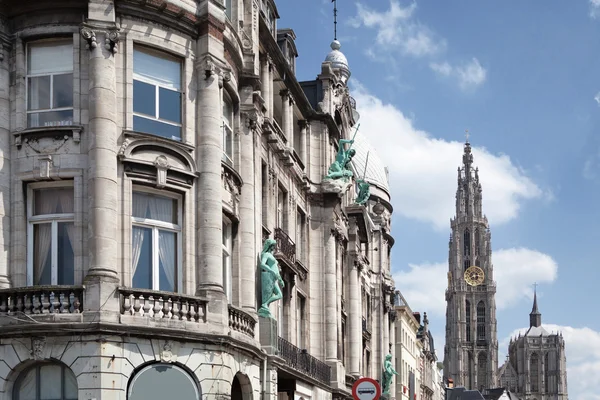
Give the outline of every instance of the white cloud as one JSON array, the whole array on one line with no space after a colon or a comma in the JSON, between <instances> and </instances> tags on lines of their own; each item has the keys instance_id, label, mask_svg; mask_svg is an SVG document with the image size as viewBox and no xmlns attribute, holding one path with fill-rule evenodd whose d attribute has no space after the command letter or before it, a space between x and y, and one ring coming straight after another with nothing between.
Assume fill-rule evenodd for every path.
<instances>
[{"instance_id":1,"label":"white cloud","mask_svg":"<svg viewBox=\"0 0 600 400\"><path fill-rule=\"evenodd\" d=\"M523 248L511 248L494 251L492 255L492 260L494 267L494 278L497 282L496 305L498 309L506 309L512 307L525 298L532 298L532 282L553 282L557 275L557 264L550 256L535 250ZM413 311L424 311L440 317L445 316L445 291L447 287L447 278L448 266L447 262L437 263L409 264L409 271L402 270L394 273L394 280Z\"/></svg>"},{"instance_id":2,"label":"white cloud","mask_svg":"<svg viewBox=\"0 0 600 400\"><path fill-rule=\"evenodd\" d=\"M594 99L600 107L600 92L599 92L595 95ZM598 0L599 1L600 3L600 0Z\"/></svg>"},{"instance_id":3,"label":"white cloud","mask_svg":"<svg viewBox=\"0 0 600 400\"><path fill-rule=\"evenodd\" d=\"M590 0L590 17L594 18L598 18L600 15L600 0Z\"/></svg>"},{"instance_id":4,"label":"white cloud","mask_svg":"<svg viewBox=\"0 0 600 400\"><path fill-rule=\"evenodd\" d=\"M600 396L597 389L600 384L600 332L598 332L586 327L580 328L550 324L543 324L544 328L550 332L562 332L565 341L565 345L567 362L567 375L569 398L580 400L600 400ZM514 331L499 344L499 348L505 353L508 348L510 337L515 337L520 333L524 333L528 328L522 328ZM503 362L504 358L499 357L499 361Z\"/></svg>"},{"instance_id":5,"label":"white cloud","mask_svg":"<svg viewBox=\"0 0 600 400\"><path fill-rule=\"evenodd\" d=\"M463 142L438 139L414 127L412 121L393 105L384 103L376 97L368 93L363 86L355 82L353 91L361 116L361 130L377 149L380 156L389 169L395 214L428 223L438 230L449 230L449 218L455 214L455 202L457 167L461 164L463 149ZM524 200L548 197L507 154L493 154L484 148L475 146L473 150L475 165L480 167L480 177L483 187L484 211L493 225L504 223L515 218ZM473 142L477 142L476 135Z\"/></svg>"},{"instance_id":6,"label":"white cloud","mask_svg":"<svg viewBox=\"0 0 600 400\"><path fill-rule=\"evenodd\" d=\"M481 85L485 82L487 75L486 69L482 66L477 58L472 58L472 60L466 63L456 66L451 66L448 62L438 63L431 63L430 68L439 75L445 77L451 77L457 80L459 87L463 90L473 89Z\"/></svg>"},{"instance_id":7,"label":"white cloud","mask_svg":"<svg viewBox=\"0 0 600 400\"><path fill-rule=\"evenodd\" d=\"M435 54L443 50L446 46L445 41L437 36L427 27L415 20L414 15L417 5L413 3L405 7L401 6L397 0L390 0L390 9L380 12L357 2L357 15L350 20L350 24L356 28L363 26L369 28L376 29L376 41L377 51L371 50L371 56L382 54L386 56L393 51L398 50L407 55L419 57Z\"/></svg>"}]
</instances>

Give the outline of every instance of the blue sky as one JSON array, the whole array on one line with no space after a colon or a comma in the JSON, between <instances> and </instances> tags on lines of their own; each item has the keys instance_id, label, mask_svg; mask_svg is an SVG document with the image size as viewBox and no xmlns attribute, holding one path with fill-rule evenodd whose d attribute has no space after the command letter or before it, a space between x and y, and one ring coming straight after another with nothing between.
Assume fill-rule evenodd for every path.
<instances>
[{"instance_id":1,"label":"blue sky","mask_svg":"<svg viewBox=\"0 0 600 400\"><path fill-rule=\"evenodd\" d=\"M443 342L449 220L453 215L456 169L460 164L465 128L470 130L475 162L480 168L485 208L492 230L493 259L498 287L498 334L501 356L506 353L507 339L517 330L528 326L533 282L539 282L538 293L544 326L562 330L567 342L569 395L573 400L600 399L596 388L600 385L600 319L597 315L595 294L600 277L600 245L600 134L600 40L600 0L538 1L406 0L338 0L338 35L352 71L351 86L361 114L361 130L368 136L390 169L395 245L393 252L393 270L397 285L414 311L428 312L441 360ZM299 80L315 79L333 37L332 4L329 0L277 1L280 17L279 26L295 29L300 56L297 62Z\"/></svg>"}]
</instances>

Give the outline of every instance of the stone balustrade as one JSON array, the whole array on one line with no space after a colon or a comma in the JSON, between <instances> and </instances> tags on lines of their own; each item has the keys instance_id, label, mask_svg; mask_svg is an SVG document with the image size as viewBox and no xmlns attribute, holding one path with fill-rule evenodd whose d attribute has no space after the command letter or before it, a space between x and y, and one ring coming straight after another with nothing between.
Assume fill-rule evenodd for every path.
<instances>
[{"instance_id":1,"label":"stone balustrade","mask_svg":"<svg viewBox=\"0 0 600 400\"><path fill-rule=\"evenodd\" d=\"M194 322L201 323L206 322L206 309L208 300L199 297L145 289L127 288L121 287L119 290L121 305L121 314L124 315L142 318L149 318L155 320L173 320Z\"/></svg>"},{"instance_id":2,"label":"stone balustrade","mask_svg":"<svg viewBox=\"0 0 600 400\"><path fill-rule=\"evenodd\" d=\"M255 327L256 321L251 315L240 309L234 306L229 305L229 327L234 331L240 332L252 338L256 337L255 336Z\"/></svg>"},{"instance_id":3,"label":"stone balustrade","mask_svg":"<svg viewBox=\"0 0 600 400\"><path fill-rule=\"evenodd\" d=\"M82 312L83 306L83 298L84 286L34 286L28 287L0 289L0 316L5 315L9 315L21 313L29 315L60 314L78 314Z\"/></svg>"}]
</instances>

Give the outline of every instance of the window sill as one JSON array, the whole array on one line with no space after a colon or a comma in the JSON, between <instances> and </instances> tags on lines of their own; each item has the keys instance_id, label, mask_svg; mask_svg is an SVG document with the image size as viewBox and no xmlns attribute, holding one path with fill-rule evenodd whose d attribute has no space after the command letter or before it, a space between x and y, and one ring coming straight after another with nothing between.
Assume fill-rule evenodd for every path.
<instances>
[{"instance_id":1,"label":"window sill","mask_svg":"<svg viewBox=\"0 0 600 400\"><path fill-rule=\"evenodd\" d=\"M29 128L12 133L15 139L15 145L20 149L23 143L32 140L36 140L43 138L51 137L57 140L62 140L66 141L70 136L76 144L80 143L81 134L83 130L83 126L79 125L70 125L68 126L41 127Z\"/></svg>"}]
</instances>

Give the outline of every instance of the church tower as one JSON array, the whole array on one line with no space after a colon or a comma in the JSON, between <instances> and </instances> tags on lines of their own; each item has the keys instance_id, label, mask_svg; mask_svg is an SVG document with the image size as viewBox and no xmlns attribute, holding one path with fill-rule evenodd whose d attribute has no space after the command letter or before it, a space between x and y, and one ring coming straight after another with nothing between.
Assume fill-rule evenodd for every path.
<instances>
[{"instance_id":1,"label":"church tower","mask_svg":"<svg viewBox=\"0 0 600 400\"><path fill-rule=\"evenodd\" d=\"M468 139L464 145L463 166L458 168L458 186L456 194L456 215L451 221L451 235L449 243L449 257L448 288L446 292L446 342L444 352L444 374L446 379L452 378L455 386L463 386L469 389L493 388L497 386L498 354L495 295L496 285L493 279L493 267L491 257L491 235L487 219L482 213L482 189L479 179L478 168L473 168L473 157Z\"/></svg>"}]
</instances>

